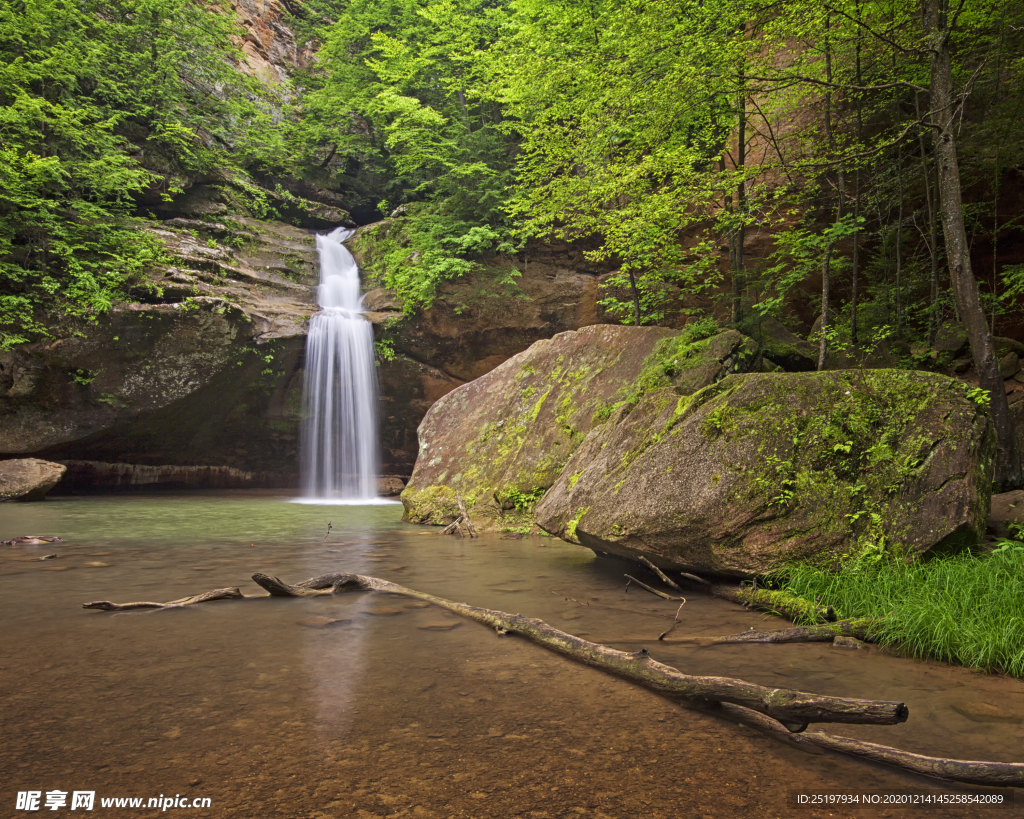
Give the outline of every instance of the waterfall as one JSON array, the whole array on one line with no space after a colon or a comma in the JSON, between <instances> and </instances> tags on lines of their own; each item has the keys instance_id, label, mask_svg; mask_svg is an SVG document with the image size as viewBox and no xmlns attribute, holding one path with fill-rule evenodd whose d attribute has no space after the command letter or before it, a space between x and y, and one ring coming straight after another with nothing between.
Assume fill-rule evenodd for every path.
<instances>
[{"instance_id":1,"label":"waterfall","mask_svg":"<svg viewBox=\"0 0 1024 819\"><path fill-rule=\"evenodd\" d=\"M321 271L318 299L321 310L310 319L307 347L303 398L302 463L303 488L306 499L323 501L371 502L377 499L378 450L377 381L372 326L362 315L362 301L357 263L343 243L352 232L339 227L327 235L316 235Z\"/></svg>"}]
</instances>

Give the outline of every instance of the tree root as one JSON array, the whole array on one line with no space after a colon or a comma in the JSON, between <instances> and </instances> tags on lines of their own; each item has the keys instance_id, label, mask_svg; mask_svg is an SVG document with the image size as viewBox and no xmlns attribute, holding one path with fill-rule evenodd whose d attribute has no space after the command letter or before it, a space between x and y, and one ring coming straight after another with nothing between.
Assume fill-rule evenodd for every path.
<instances>
[{"instance_id":1,"label":"tree root","mask_svg":"<svg viewBox=\"0 0 1024 819\"><path fill-rule=\"evenodd\" d=\"M801 734L810 722L894 724L906 721L909 711L904 703L832 697L784 689L770 688L730 678L689 676L652 659L645 648L635 653L626 653L567 634L540 620L458 603L377 578L347 573L327 573L293 585L276 578L257 572L252 579L273 597L302 597L330 595L352 589L396 594L421 600L494 628L500 634L515 634L582 663L599 668L673 698L706 710L713 710L813 753L822 749L868 759L922 775L978 785L1024 787L1024 764L968 761L926 757L888 747L814 731ZM220 589L169 603L140 603L116 604L105 601L83 604L87 608L117 611L133 608L160 608L189 605L216 599L251 599L236 589Z\"/></svg>"}]
</instances>

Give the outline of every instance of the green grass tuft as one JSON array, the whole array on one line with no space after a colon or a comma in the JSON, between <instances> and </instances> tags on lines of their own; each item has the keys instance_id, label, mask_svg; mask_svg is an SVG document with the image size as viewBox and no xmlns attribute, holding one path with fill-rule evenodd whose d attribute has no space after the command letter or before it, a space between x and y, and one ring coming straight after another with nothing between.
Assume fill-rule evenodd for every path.
<instances>
[{"instance_id":1,"label":"green grass tuft","mask_svg":"<svg viewBox=\"0 0 1024 819\"><path fill-rule=\"evenodd\" d=\"M855 617L885 617L876 639L879 643L899 646L906 654L1024 678L1024 544L1004 540L1000 549L980 557L964 553L923 562L908 562L890 557L873 564L861 564L836 571L802 565L788 568L783 581L783 590L826 606L833 606L839 619Z\"/></svg>"}]
</instances>

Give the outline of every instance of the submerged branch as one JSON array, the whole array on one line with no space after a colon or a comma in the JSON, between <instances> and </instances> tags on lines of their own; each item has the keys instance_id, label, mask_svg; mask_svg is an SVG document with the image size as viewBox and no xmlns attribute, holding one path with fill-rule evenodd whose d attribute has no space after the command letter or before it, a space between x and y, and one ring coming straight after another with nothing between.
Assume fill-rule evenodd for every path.
<instances>
[{"instance_id":1,"label":"submerged branch","mask_svg":"<svg viewBox=\"0 0 1024 819\"><path fill-rule=\"evenodd\" d=\"M350 590L382 592L418 599L494 628L499 634L515 634L582 663L599 668L696 707L713 710L813 753L824 749L892 765L917 774L978 785L1024 787L1024 764L968 761L920 756L894 748L818 732L800 733L812 722L895 724L906 721L909 709L902 703L825 696L785 689L770 688L730 678L686 675L651 658L646 649L630 654L565 633L538 619L468 605L415 590L378 578L346 573L329 573L293 585L257 572L252 579L273 597L303 597L329 595ZM187 605L219 599L251 599L235 588L217 590L167 603L114 604L107 601L88 603L83 607L112 611ZM842 623L823 627L841 631L848 626Z\"/></svg>"},{"instance_id":2,"label":"submerged branch","mask_svg":"<svg viewBox=\"0 0 1024 819\"><path fill-rule=\"evenodd\" d=\"M668 642L675 643L690 643L705 646L723 644L754 643L832 642L839 636L851 637L867 642L873 642L882 618L855 618L827 624L769 630L750 630L727 636L705 637L698 636L677 638Z\"/></svg>"},{"instance_id":3,"label":"submerged branch","mask_svg":"<svg viewBox=\"0 0 1024 819\"><path fill-rule=\"evenodd\" d=\"M722 704L721 712L732 719L811 753L820 753L822 749L853 756L892 766L920 775L969 784L996 787L1024 787L1024 764L951 759L919 755L891 747L845 737L832 735L822 731L809 731L794 735L782 724L768 716L737 705Z\"/></svg>"},{"instance_id":4,"label":"submerged branch","mask_svg":"<svg viewBox=\"0 0 1024 819\"><path fill-rule=\"evenodd\" d=\"M233 587L214 590L165 603L149 602L135 602L120 604L116 604L109 601L95 601L83 604L83 608L110 611L120 611L140 609L159 609L173 607L178 607L216 600L229 599L246 599L238 587Z\"/></svg>"}]
</instances>

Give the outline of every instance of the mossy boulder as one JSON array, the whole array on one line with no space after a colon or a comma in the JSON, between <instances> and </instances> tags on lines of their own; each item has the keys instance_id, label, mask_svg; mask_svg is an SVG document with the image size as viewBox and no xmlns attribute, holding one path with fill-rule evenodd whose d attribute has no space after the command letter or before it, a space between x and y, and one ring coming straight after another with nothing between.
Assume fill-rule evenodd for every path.
<instances>
[{"instance_id":1,"label":"mossy boulder","mask_svg":"<svg viewBox=\"0 0 1024 819\"><path fill-rule=\"evenodd\" d=\"M622 406L632 406L651 390L665 389L674 394L689 394L737 371L759 365L756 343L732 330L703 339L663 328L636 328L597 324L536 343L487 374L443 396L431 408L418 428L419 452L412 478L402 495L406 521L440 524L450 522L458 513L458 495L467 503L473 522L483 528L525 529L533 524L533 507L558 477L569 458L593 428L607 420Z\"/></svg>"},{"instance_id":2,"label":"mossy boulder","mask_svg":"<svg viewBox=\"0 0 1024 819\"><path fill-rule=\"evenodd\" d=\"M760 345L763 357L784 371L795 372L812 371L816 369L818 354L817 346L793 333L776 318L769 316L753 316L743 322L742 328Z\"/></svg>"},{"instance_id":3,"label":"mossy boulder","mask_svg":"<svg viewBox=\"0 0 1024 819\"><path fill-rule=\"evenodd\" d=\"M604 552L630 556L642 554L660 566L742 577L770 571L793 559L828 565L877 553L882 548L905 548L918 553L973 544L984 534L995 444L988 414L968 397L969 386L937 374L887 370L849 370L819 373L733 375L687 398L667 388L646 394L635 406L623 405L579 447L535 511L538 524L550 533Z\"/></svg>"}]
</instances>

